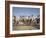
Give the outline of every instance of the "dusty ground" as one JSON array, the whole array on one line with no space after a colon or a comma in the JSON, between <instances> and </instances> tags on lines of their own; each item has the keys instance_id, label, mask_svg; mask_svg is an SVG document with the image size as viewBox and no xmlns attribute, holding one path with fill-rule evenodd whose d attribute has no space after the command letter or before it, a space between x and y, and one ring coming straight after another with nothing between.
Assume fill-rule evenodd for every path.
<instances>
[{"instance_id":1,"label":"dusty ground","mask_svg":"<svg viewBox=\"0 0 46 38\"><path fill-rule=\"evenodd\" d=\"M36 30L37 28L30 26L14 26L13 30Z\"/></svg>"}]
</instances>

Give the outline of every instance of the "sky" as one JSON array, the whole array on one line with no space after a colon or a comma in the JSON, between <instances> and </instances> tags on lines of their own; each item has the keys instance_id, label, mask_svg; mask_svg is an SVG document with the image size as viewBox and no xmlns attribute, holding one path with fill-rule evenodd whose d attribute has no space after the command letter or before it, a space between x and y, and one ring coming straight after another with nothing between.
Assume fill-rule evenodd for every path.
<instances>
[{"instance_id":1,"label":"sky","mask_svg":"<svg viewBox=\"0 0 46 38\"><path fill-rule=\"evenodd\" d=\"M19 7L13 7L12 12L13 12L13 16L31 16L33 14L35 16L39 15L40 13L40 8L31 8Z\"/></svg>"}]
</instances>

